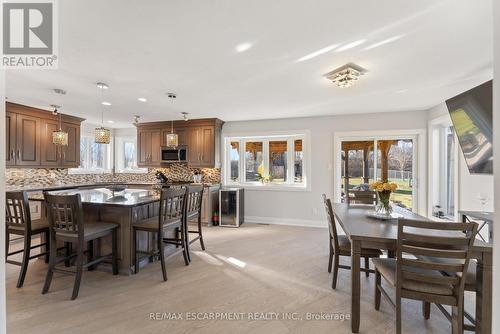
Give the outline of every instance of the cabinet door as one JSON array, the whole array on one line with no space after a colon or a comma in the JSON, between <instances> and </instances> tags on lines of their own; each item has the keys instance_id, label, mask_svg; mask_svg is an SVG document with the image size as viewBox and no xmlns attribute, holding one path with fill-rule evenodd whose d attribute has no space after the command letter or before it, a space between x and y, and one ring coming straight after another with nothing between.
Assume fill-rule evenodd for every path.
<instances>
[{"instance_id":1,"label":"cabinet door","mask_svg":"<svg viewBox=\"0 0 500 334\"><path fill-rule=\"evenodd\" d=\"M16 161L16 114L8 112L6 112L6 149L5 153L6 157L6 165L11 166L15 165Z\"/></svg>"},{"instance_id":2,"label":"cabinet door","mask_svg":"<svg viewBox=\"0 0 500 334\"><path fill-rule=\"evenodd\" d=\"M188 132L188 155L189 157L188 162L190 166L195 167L200 166L201 158L201 128L190 128Z\"/></svg>"},{"instance_id":3,"label":"cabinet door","mask_svg":"<svg viewBox=\"0 0 500 334\"><path fill-rule=\"evenodd\" d=\"M41 137L41 120L35 117L19 114L18 113L16 124L17 124L16 139L16 151L17 149L16 165L27 166L39 166L41 161L41 151L40 147Z\"/></svg>"},{"instance_id":4,"label":"cabinet door","mask_svg":"<svg viewBox=\"0 0 500 334\"><path fill-rule=\"evenodd\" d=\"M41 123L41 166L56 166L60 165L61 151L57 145L53 144L52 139L52 133L58 130L59 126L57 121L46 120L42 120Z\"/></svg>"},{"instance_id":5,"label":"cabinet door","mask_svg":"<svg viewBox=\"0 0 500 334\"><path fill-rule=\"evenodd\" d=\"M199 145L201 153L200 162L200 166L205 167L214 167L215 161L215 146L214 127L205 127L200 129L200 137L201 141Z\"/></svg>"},{"instance_id":6,"label":"cabinet door","mask_svg":"<svg viewBox=\"0 0 500 334\"><path fill-rule=\"evenodd\" d=\"M161 161L161 143L162 141L161 130L157 129L159 130L151 130L151 134L150 157L151 157L149 163L150 166L159 166Z\"/></svg>"},{"instance_id":7,"label":"cabinet door","mask_svg":"<svg viewBox=\"0 0 500 334\"><path fill-rule=\"evenodd\" d=\"M150 151L151 143L151 133L145 130L139 130L138 133L138 165L145 166L146 166L149 160Z\"/></svg>"},{"instance_id":8,"label":"cabinet door","mask_svg":"<svg viewBox=\"0 0 500 334\"><path fill-rule=\"evenodd\" d=\"M62 130L68 133L68 145L61 148L62 152L62 166L71 168L72 167L77 168L80 164L80 128L78 125L67 123L62 123Z\"/></svg>"}]
</instances>

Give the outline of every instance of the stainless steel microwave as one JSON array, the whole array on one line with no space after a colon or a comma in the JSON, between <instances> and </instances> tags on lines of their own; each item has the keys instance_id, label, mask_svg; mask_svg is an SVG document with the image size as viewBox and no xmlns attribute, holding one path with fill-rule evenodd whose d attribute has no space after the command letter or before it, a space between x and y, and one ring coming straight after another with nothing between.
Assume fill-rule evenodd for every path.
<instances>
[{"instance_id":1,"label":"stainless steel microwave","mask_svg":"<svg viewBox=\"0 0 500 334\"><path fill-rule=\"evenodd\" d=\"M173 147L161 147L161 153L160 151L161 158L161 162L164 163L185 162L187 162L187 146L183 145L179 145L181 146Z\"/></svg>"}]
</instances>

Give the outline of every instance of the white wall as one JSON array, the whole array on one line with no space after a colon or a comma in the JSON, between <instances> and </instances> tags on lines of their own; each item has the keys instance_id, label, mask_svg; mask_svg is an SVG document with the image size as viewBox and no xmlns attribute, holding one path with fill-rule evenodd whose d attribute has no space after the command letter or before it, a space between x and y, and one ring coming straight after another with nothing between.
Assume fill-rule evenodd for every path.
<instances>
[{"instance_id":1,"label":"white wall","mask_svg":"<svg viewBox=\"0 0 500 334\"><path fill-rule=\"evenodd\" d=\"M493 131L494 137L494 161L495 191L496 197L495 204L495 217L494 230L500 231L500 130L500 54L500 2L494 1L494 38L492 42L494 42L494 109L493 115L494 119L493 127L497 131ZM499 239L497 236L494 242L493 267L493 308L492 312L493 324L492 333L500 333L500 248Z\"/></svg>"},{"instance_id":2,"label":"white wall","mask_svg":"<svg viewBox=\"0 0 500 334\"><path fill-rule=\"evenodd\" d=\"M482 207L478 199L478 194L483 193L488 196L489 200L484 210L493 211L494 195L494 179L492 175L488 175L470 174L463 155L459 148L459 159L458 172L459 178L458 199L458 210L474 210L472 211L482 210ZM442 103L428 110L429 120L433 120L448 114L448 110L445 103Z\"/></svg>"},{"instance_id":3,"label":"white wall","mask_svg":"<svg viewBox=\"0 0 500 334\"><path fill-rule=\"evenodd\" d=\"M5 273L5 227L5 214L0 214L0 232L0 333L6 333L6 296ZM0 101L2 101L0 104L0 128L5 129L5 103L3 103L5 100L5 71L0 69ZM0 138L0 161L2 162L0 165L0 184L5 184L5 136L1 135ZM0 212L5 212L5 191L0 191Z\"/></svg>"},{"instance_id":4,"label":"white wall","mask_svg":"<svg viewBox=\"0 0 500 334\"><path fill-rule=\"evenodd\" d=\"M309 181L311 185L311 191L287 191L245 190L245 216L247 221L252 221L313 226L326 226L322 204L321 194L324 193L333 198L333 158L334 154L333 145L334 132L382 130L427 129L427 111L407 112L383 113L359 115L343 115L335 116L255 121L227 122L223 127L222 136L235 136L252 133L291 130L309 130L311 143L311 176Z\"/></svg>"}]
</instances>

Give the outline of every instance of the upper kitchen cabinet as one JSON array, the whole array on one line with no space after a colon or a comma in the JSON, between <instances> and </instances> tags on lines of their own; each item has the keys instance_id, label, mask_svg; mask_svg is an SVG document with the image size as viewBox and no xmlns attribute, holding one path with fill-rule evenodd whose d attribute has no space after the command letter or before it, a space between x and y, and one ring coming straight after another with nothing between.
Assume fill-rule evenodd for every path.
<instances>
[{"instance_id":1,"label":"upper kitchen cabinet","mask_svg":"<svg viewBox=\"0 0 500 334\"><path fill-rule=\"evenodd\" d=\"M80 146L80 127L83 119L67 115L61 115L63 130L68 133L68 146L57 146L52 143L52 132L59 130L59 117L54 115L49 111L12 103L8 102L6 105L6 149L7 153L6 164L8 166L35 167L78 167L80 160L79 156Z\"/></svg>"},{"instance_id":2,"label":"upper kitchen cabinet","mask_svg":"<svg viewBox=\"0 0 500 334\"><path fill-rule=\"evenodd\" d=\"M162 142L162 130L158 128L138 128L138 133L137 137L138 145L138 166L143 167L159 167L161 158L160 153Z\"/></svg>"},{"instance_id":3,"label":"upper kitchen cabinet","mask_svg":"<svg viewBox=\"0 0 500 334\"><path fill-rule=\"evenodd\" d=\"M178 135L178 144L187 146L188 154L188 164L192 167L220 167L220 135L223 121L216 119L196 119L187 121L182 120L173 122L173 132ZM143 167L157 167L162 165L161 161L149 158L153 155L160 152L160 147L154 144L152 132L157 133L158 129L161 129L161 146L166 146L166 135L172 132L172 123L169 121L161 122L143 123L137 124L138 152L139 165Z\"/></svg>"}]
</instances>

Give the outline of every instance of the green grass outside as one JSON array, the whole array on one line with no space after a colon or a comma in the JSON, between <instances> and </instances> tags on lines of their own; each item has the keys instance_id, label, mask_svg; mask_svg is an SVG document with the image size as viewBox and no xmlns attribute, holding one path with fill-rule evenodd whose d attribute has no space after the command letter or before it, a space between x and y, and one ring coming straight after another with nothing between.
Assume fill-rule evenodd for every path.
<instances>
[{"instance_id":1,"label":"green grass outside","mask_svg":"<svg viewBox=\"0 0 500 334\"><path fill-rule=\"evenodd\" d=\"M400 202L408 208L412 209L412 187L409 186L409 181L400 179L392 179L388 181L398 184L398 188L395 193L392 194L391 199L396 202ZM350 188L351 188L362 183L362 178L349 178ZM374 182L371 179L370 183Z\"/></svg>"}]
</instances>

